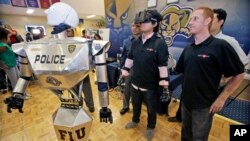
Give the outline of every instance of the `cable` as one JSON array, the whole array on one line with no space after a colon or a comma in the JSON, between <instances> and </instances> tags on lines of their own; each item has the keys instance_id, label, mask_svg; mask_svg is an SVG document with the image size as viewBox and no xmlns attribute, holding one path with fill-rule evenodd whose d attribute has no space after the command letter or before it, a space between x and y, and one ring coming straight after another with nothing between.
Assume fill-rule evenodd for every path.
<instances>
[{"instance_id":1,"label":"cable","mask_svg":"<svg viewBox=\"0 0 250 141\"><path fill-rule=\"evenodd\" d=\"M246 85L233 99L230 99L229 103L226 105L226 107L234 101L249 85L250 87L250 83Z\"/></svg>"}]
</instances>

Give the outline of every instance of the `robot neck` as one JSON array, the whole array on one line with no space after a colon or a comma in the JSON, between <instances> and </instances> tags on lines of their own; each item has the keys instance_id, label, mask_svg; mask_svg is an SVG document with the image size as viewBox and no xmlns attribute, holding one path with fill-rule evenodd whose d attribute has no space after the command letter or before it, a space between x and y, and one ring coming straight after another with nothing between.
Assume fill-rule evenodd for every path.
<instances>
[{"instance_id":1,"label":"robot neck","mask_svg":"<svg viewBox=\"0 0 250 141\"><path fill-rule=\"evenodd\" d=\"M56 34L52 34L52 37L58 39L63 39L67 38L67 34L66 30L61 32Z\"/></svg>"}]
</instances>

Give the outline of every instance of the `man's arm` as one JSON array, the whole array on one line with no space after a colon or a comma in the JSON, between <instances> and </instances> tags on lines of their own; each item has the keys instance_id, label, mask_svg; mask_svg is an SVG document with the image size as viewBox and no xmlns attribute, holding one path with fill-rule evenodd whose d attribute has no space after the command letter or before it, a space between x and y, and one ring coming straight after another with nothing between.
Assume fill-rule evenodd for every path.
<instances>
[{"instance_id":1,"label":"man's arm","mask_svg":"<svg viewBox=\"0 0 250 141\"><path fill-rule=\"evenodd\" d=\"M126 44L127 40L124 40L123 44L122 48L123 46L122 53L120 59L120 68L122 68L125 64L125 63L127 56L128 52L127 47L127 42Z\"/></svg>"},{"instance_id":2,"label":"man's arm","mask_svg":"<svg viewBox=\"0 0 250 141\"><path fill-rule=\"evenodd\" d=\"M228 83L225 88L222 92L217 98L210 108L210 113L215 113L221 111L221 110L223 107L225 103L225 102L230 95L239 87L244 78L244 73L242 73L232 77L228 82Z\"/></svg>"},{"instance_id":3,"label":"man's arm","mask_svg":"<svg viewBox=\"0 0 250 141\"><path fill-rule=\"evenodd\" d=\"M7 70L8 68L8 66L3 63L4 62L0 61L0 68L4 69L2 70Z\"/></svg>"},{"instance_id":4,"label":"man's arm","mask_svg":"<svg viewBox=\"0 0 250 141\"><path fill-rule=\"evenodd\" d=\"M7 64L6 66L0 59L0 68L4 69L2 70L7 70L8 68ZM8 48L4 46L0 46L0 53L2 53L6 51L7 49Z\"/></svg>"},{"instance_id":5,"label":"man's arm","mask_svg":"<svg viewBox=\"0 0 250 141\"><path fill-rule=\"evenodd\" d=\"M159 44L155 44L158 45L157 48L158 64L158 66L160 77L159 85L164 87L167 88L169 84L168 71L167 66L168 58L169 54L167 45L166 45L164 40L158 40Z\"/></svg>"},{"instance_id":6,"label":"man's arm","mask_svg":"<svg viewBox=\"0 0 250 141\"><path fill-rule=\"evenodd\" d=\"M248 63L248 57L247 56L241 47L239 43L235 38L231 37L229 40L225 40L234 48L235 51L238 55L244 66L246 66Z\"/></svg>"},{"instance_id":7,"label":"man's arm","mask_svg":"<svg viewBox=\"0 0 250 141\"><path fill-rule=\"evenodd\" d=\"M121 68L122 77L125 77L129 75L129 70L132 68L133 64L133 52L134 48L133 45L133 41L130 49L126 60L124 65L122 69Z\"/></svg>"},{"instance_id":8,"label":"man's arm","mask_svg":"<svg viewBox=\"0 0 250 141\"><path fill-rule=\"evenodd\" d=\"M10 29L6 28L4 29L8 30L9 34L13 35L17 35L17 31Z\"/></svg>"},{"instance_id":9,"label":"man's arm","mask_svg":"<svg viewBox=\"0 0 250 141\"><path fill-rule=\"evenodd\" d=\"M185 51L187 47L182 51L182 52L179 58L175 68L174 71L178 73L184 73L184 59Z\"/></svg>"}]
</instances>

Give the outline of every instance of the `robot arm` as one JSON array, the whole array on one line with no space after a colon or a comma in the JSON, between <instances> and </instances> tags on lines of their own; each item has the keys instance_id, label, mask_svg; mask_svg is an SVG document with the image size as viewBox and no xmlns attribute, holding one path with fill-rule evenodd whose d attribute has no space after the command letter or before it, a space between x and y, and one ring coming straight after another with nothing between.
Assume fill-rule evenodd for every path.
<instances>
[{"instance_id":1,"label":"robot arm","mask_svg":"<svg viewBox=\"0 0 250 141\"><path fill-rule=\"evenodd\" d=\"M22 107L23 107L24 100L25 96L24 95L27 88L30 80L32 77L32 72L31 67L29 63L28 59L26 55L20 48L24 47L24 43L19 43L21 44L14 44L13 47L14 51L16 48L16 52L18 56L19 67L20 73L20 78L19 78L13 91L13 95L12 96L7 98L4 101L6 105L7 103L7 112L11 113L11 109L18 109L20 113L23 113Z\"/></svg>"},{"instance_id":2,"label":"robot arm","mask_svg":"<svg viewBox=\"0 0 250 141\"><path fill-rule=\"evenodd\" d=\"M96 72L98 85L98 89L100 105L102 107L100 110L100 121L103 122L108 122L112 123L113 122L112 113L110 109L108 107L109 103L108 86L107 67L106 58L106 52L109 48L110 47L110 43L109 42L101 41L94 40L92 44L92 54L95 58Z\"/></svg>"}]
</instances>

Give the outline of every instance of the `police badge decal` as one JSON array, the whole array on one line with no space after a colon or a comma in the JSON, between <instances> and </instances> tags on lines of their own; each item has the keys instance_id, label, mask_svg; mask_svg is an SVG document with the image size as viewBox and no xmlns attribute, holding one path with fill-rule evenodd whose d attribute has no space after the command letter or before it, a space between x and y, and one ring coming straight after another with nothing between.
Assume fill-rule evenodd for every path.
<instances>
[{"instance_id":1,"label":"police badge decal","mask_svg":"<svg viewBox=\"0 0 250 141\"><path fill-rule=\"evenodd\" d=\"M58 80L55 78L51 76L48 76L46 80L46 82L55 86L60 86L62 83Z\"/></svg>"},{"instance_id":2,"label":"police badge decal","mask_svg":"<svg viewBox=\"0 0 250 141\"><path fill-rule=\"evenodd\" d=\"M73 53L75 51L76 45L68 45L68 49L69 53Z\"/></svg>"}]
</instances>

